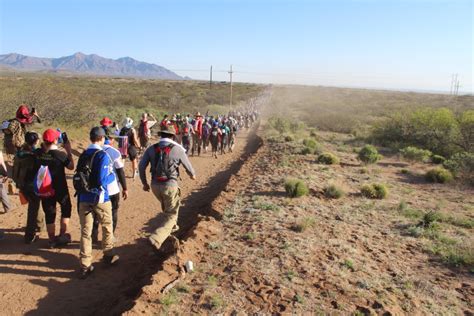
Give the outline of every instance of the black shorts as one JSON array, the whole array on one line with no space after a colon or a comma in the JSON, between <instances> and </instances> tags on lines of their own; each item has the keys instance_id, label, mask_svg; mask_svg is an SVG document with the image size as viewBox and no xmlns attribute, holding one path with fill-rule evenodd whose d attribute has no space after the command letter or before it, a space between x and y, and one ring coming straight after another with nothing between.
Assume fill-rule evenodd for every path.
<instances>
[{"instance_id":1,"label":"black shorts","mask_svg":"<svg viewBox=\"0 0 474 316\"><path fill-rule=\"evenodd\" d=\"M43 199L41 199L42 207L45 213L46 224L52 224L55 222L56 214L56 204L60 204L61 214L61 218L70 218L71 214L72 206L70 197L68 192L60 193L56 192L56 194L54 197Z\"/></svg>"},{"instance_id":2,"label":"black shorts","mask_svg":"<svg viewBox=\"0 0 474 316\"><path fill-rule=\"evenodd\" d=\"M132 145L128 147L128 153L130 161L134 161L138 156L138 151L137 147L136 147Z\"/></svg>"}]
</instances>

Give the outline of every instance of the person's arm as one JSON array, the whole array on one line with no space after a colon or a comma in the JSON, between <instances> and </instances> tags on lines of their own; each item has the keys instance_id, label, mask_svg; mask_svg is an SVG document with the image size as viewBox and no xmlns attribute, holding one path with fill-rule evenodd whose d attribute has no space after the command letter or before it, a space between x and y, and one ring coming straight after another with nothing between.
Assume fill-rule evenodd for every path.
<instances>
[{"instance_id":1,"label":"person's arm","mask_svg":"<svg viewBox=\"0 0 474 316\"><path fill-rule=\"evenodd\" d=\"M69 170L74 170L75 165L74 162L74 158L73 160L71 145L69 141L67 141L64 145L65 152L66 150L68 164L64 166Z\"/></svg>"},{"instance_id":2,"label":"person's arm","mask_svg":"<svg viewBox=\"0 0 474 316\"><path fill-rule=\"evenodd\" d=\"M150 189L146 175L146 170L150 162L150 151L152 151L154 147L150 146L145 152L140 161L138 166L140 179L142 183L144 192L145 191L149 191Z\"/></svg>"},{"instance_id":3,"label":"person's arm","mask_svg":"<svg viewBox=\"0 0 474 316\"><path fill-rule=\"evenodd\" d=\"M138 146L136 147L141 147L141 144L136 132L134 128L132 130L132 136L134 140L134 143Z\"/></svg>"},{"instance_id":4,"label":"person's arm","mask_svg":"<svg viewBox=\"0 0 474 316\"><path fill-rule=\"evenodd\" d=\"M179 159L185 169L187 173L191 178L191 179L195 180L196 178L195 170L193 168L184 150L180 150L179 153Z\"/></svg>"}]
</instances>

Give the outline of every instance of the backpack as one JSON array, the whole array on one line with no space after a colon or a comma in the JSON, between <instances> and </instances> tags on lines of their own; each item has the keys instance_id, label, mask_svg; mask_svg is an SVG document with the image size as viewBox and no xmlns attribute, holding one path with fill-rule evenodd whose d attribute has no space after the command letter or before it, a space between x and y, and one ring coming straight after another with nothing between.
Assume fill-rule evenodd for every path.
<instances>
[{"instance_id":1,"label":"backpack","mask_svg":"<svg viewBox=\"0 0 474 316\"><path fill-rule=\"evenodd\" d=\"M179 175L177 166L173 164L170 160L169 153L170 155L171 150L174 146L172 143L164 147L160 147L159 143L154 145L155 153L155 164L152 170L154 178L160 183L164 183L171 179L177 180Z\"/></svg>"},{"instance_id":2,"label":"backpack","mask_svg":"<svg viewBox=\"0 0 474 316\"><path fill-rule=\"evenodd\" d=\"M76 195L79 194L90 193L94 188L92 184L91 177L93 161L97 153L98 153L104 150L97 150L92 154L88 154L84 151L80 156L78 162L73 178L73 186L76 191Z\"/></svg>"},{"instance_id":3,"label":"backpack","mask_svg":"<svg viewBox=\"0 0 474 316\"><path fill-rule=\"evenodd\" d=\"M217 128L213 128L211 132L211 134L213 137L217 137L219 133L218 134L218 129Z\"/></svg>"},{"instance_id":4,"label":"backpack","mask_svg":"<svg viewBox=\"0 0 474 316\"><path fill-rule=\"evenodd\" d=\"M32 172L35 164L35 154L27 152L19 151L15 156L13 165L12 178L16 185L16 187L22 190L25 190L27 185L31 186L34 183L26 183L31 181L28 181L27 176L28 178L28 173Z\"/></svg>"},{"instance_id":5,"label":"backpack","mask_svg":"<svg viewBox=\"0 0 474 316\"><path fill-rule=\"evenodd\" d=\"M25 130L22 123L16 119L8 120L9 124L6 128L2 130L5 134L4 141L4 146L7 154L15 154L18 148L19 148L23 145L25 138Z\"/></svg>"},{"instance_id":6,"label":"backpack","mask_svg":"<svg viewBox=\"0 0 474 316\"><path fill-rule=\"evenodd\" d=\"M55 191L53 187L53 181L51 173L48 166L41 165L36 174L34 181L34 191L37 196L41 198L50 198L55 196Z\"/></svg>"}]
</instances>

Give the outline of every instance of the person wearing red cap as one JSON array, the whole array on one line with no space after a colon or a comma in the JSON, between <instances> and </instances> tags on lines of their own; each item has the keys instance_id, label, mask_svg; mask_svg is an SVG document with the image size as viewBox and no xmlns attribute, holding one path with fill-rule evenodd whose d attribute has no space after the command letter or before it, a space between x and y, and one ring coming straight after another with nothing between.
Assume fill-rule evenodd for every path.
<instances>
[{"instance_id":1,"label":"person wearing red cap","mask_svg":"<svg viewBox=\"0 0 474 316\"><path fill-rule=\"evenodd\" d=\"M26 126L32 124L35 117L40 121L39 117L34 108L30 112L27 106L23 104L17 109L15 118L7 121L3 122L2 126L2 130L5 134L4 141L4 146L6 154L11 155L15 155L20 148L23 144L25 135L27 130Z\"/></svg>"},{"instance_id":2,"label":"person wearing red cap","mask_svg":"<svg viewBox=\"0 0 474 316\"><path fill-rule=\"evenodd\" d=\"M71 151L71 145L68 139L64 144L65 152L60 150L57 145L60 135L59 131L52 129L47 129L43 134L43 142L41 148L36 151L37 156L36 169L38 170L42 166L47 166L51 174L52 182L52 186L54 190L54 195L50 197L41 197L42 207L45 213L46 222L49 239L50 247L54 247L68 244L71 240L71 236L67 232L68 225L71 215L72 206L65 174L65 169L74 170L74 162ZM61 209L61 219L60 234L56 236L55 224L56 212L56 204L59 204Z\"/></svg>"}]
</instances>

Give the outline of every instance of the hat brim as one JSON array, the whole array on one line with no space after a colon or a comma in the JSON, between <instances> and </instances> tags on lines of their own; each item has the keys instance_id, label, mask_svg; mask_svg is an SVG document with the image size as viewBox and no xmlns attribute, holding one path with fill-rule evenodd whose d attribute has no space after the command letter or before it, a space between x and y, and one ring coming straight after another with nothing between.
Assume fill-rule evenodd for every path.
<instances>
[{"instance_id":1,"label":"hat brim","mask_svg":"<svg viewBox=\"0 0 474 316\"><path fill-rule=\"evenodd\" d=\"M176 136L176 132L174 131L170 132L172 131L158 131L158 135L161 136L163 134L171 135Z\"/></svg>"}]
</instances>

